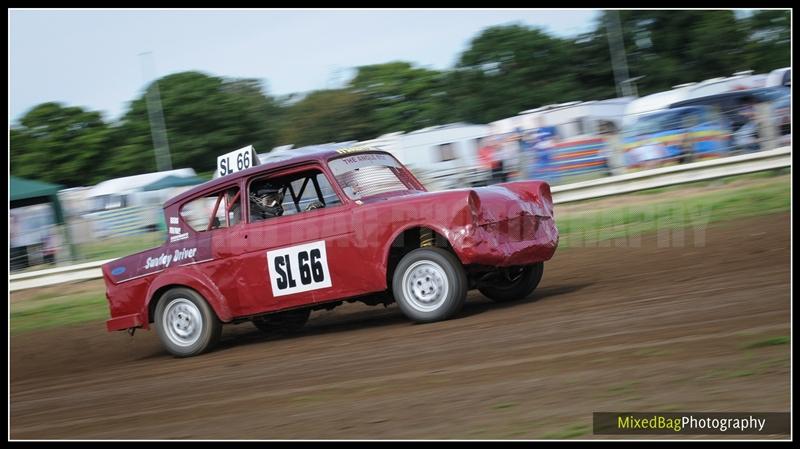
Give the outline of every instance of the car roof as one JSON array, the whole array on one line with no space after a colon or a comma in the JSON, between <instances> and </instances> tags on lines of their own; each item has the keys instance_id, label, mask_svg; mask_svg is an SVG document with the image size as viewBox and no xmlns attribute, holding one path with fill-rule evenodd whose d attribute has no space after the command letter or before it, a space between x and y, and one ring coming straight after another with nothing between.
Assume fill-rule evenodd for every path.
<instances>
[{"instance_id":1,"label":"car roof","mask_svg":"<svg viewBox=\"0 0 800 449\"><path fill-rule=\"evenodd\" d=\"M790 92L789 88L782 86L774 86L770 87L766 87L728 92L685 100L674 103L670 106L671 109L691 105L700 105L719 100L730 98L742 97L765 94L774 92L778 93L779 92L789 94Z\"/></svg>"},{"instance_id":2,"label":"car roof","mask_svg":"<svg viewBox=\"0 0 800 449\"><path fill-rule=\"evenodd\" d=\"M212 190L216 187L224 185L238 179L274 169L313 162L323 163L337 156L343 156L351 152L376 152L387 153L384 151L370 147L365 147L361 148L315 148L271 160L268 160L264 163L229 175L214 179L198 185L168 200L164 204L164 209L192 197L201 192L208 190Z\"/></svg>"},{"instance_id":3,"label":"car roof","mask_svg":"<svg viewBox=\"0 0 800 449\"><path fill-rule=\"evenodd\" d=\"M678 112L692 110L697 110L710 109L709 105L700 104L696 105L689 105L659 110L646 113L641 115L640 117L654 117L659 115L672 114Z\"/></svg>"}]
</instances>

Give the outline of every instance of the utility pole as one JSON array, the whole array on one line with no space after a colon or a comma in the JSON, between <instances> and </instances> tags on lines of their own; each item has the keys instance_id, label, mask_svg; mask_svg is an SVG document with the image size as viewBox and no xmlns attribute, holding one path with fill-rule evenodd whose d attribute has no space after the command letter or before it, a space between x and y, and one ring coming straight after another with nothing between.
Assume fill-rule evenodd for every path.
<instances>
[{"instance_id":1,"label":"utility pole","mask_svg":"<svg viewBox=\"0 0 800 449\"><path fill-rule=\"evenodd\" d=\"M616 83L617 93L618 97L632 96L633 94L631 87L630 82L626 82L629 78L626 55L625 52L618 11L614 10L606 12L605 18L612 66Z\"/></svg>"},{"instance_id":2,"label":"utility pole","mask_svg":"<svg viewBox=\"0 0 800 449\"><path fill-rule=\"evenodd\" d=\"M645 77L646 75L636 77L627 79L622 84L631 86L632 93L634 97L638 97L638 90L636 86L635 82Z\"/></svg>"},{"instance_id":3,"label":"utility pole","mask_svg":"<svg viewBox=\"0 0 800 449\"><path fill-rule=\"evenodd\" d=\"M149 79L153 79L152 88L146 91L145 96L148 111L148 115L155 154L157 171L172 170L171 157L166 134L166 129L157 81L154 76L155 72L152 52L144 52L139 55L142 59L142 70L145 86Z\"/></svg>"}]
</instances>

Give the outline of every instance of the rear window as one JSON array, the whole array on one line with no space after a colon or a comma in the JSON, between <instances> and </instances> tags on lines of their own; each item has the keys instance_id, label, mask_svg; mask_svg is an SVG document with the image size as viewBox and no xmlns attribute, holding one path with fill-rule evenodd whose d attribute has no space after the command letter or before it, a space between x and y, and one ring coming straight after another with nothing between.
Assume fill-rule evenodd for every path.
<instances>
[{"instance_id":1,"label":"rear window","mask_svg":"<svg viewBox=\"0 0 800 449\"><path fill-rule=\"evenodd\" d=\"M374 195L392 192L414 190L413 184L406 180L402 167L394 158L386 154L366 153L361 153L334 159L329 162L329 166L341 188L352 199L358 199Z\"/></svg>"}]
</instances>

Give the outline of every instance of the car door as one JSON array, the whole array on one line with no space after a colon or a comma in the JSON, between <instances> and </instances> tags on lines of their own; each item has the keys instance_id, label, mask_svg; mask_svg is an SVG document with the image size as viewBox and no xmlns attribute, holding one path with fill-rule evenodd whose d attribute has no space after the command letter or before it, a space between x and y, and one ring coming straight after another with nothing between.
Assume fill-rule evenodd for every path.
<instances>
[{"instance_id":1,"label":"car door","mask_svg":"<svg viewBox=\"0 0 800 449\"><path fill-rule=\"evenodd\" d=\"M360 294L361 288L355 270L359 249L352 241L353 232L350 209L355 205L331 187L331 181L319 165L306 165L251 178L247 183L248 199L256 182L276 180L279 184L295 177L300 178L284 199L284 211L282 215L255 221L250 212L246 213L248 223L233 232L232 241L240 242L243 246L240 257L245 281L239 283L240 304L247 315L303 306ZM314 198L321 197L325 205L321 208L306 210ZM253 206L247 200L248 210Z\"/></svg>"},{"instance_id":2,"label":"car door","mask_svg":"<svg viewBox=\"0 0 800 449\"><path fill-rule=\"evenodd\" d=\"M184 262L194 264L214 283L220 292L229 302L232 312L236 313L238 309L237 303L239 293L238 284L241 280L241 260L237 257L241 252L240 245L235 244L237 234L242 226L241 190L238 182L231 184L185 202L179 210L181 220L176 227L172 222L169 226L170 243L168 247L176 265L184 265ZM190 259L180 260L187 255L193 255ZM188 226L192 232L188 232L184 226Z\"/></svg>"}]
</instances>

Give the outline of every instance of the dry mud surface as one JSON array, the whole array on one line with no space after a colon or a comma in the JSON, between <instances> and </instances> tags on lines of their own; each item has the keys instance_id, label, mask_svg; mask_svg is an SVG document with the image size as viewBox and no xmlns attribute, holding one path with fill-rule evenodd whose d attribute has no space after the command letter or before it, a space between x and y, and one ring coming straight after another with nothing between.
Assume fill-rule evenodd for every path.
<instances>
[{"instance_id":1,"label":"dry mud surface","mask_svg":"<svg viewBox=\"0 0 800 449\"><path fill-rule=\"evenodd\" d=\"M640 247L588 247L562 250L546 265L541 287L527 300L497 306L473 291L461 315L449 321L424 325L409 324L394 304L388 308L351 304L327 312L315 312L303 334L284 338L264 337L248 323L226 327L220 347L212 353L189 359L173 359L161 349L155 332L106 333L103 322L13 336L10 345L10 438L131 439L192 438L215 439L461 439L598 438L591 431L592 411L722 411L766 412L789 411L789 344L765 344L790 334L790 257L789 214L781 214L708 226L703 245L696 247L689 237L682 247L662 247L655 235L643 237Z\"/></svg>"}]
</instances>

